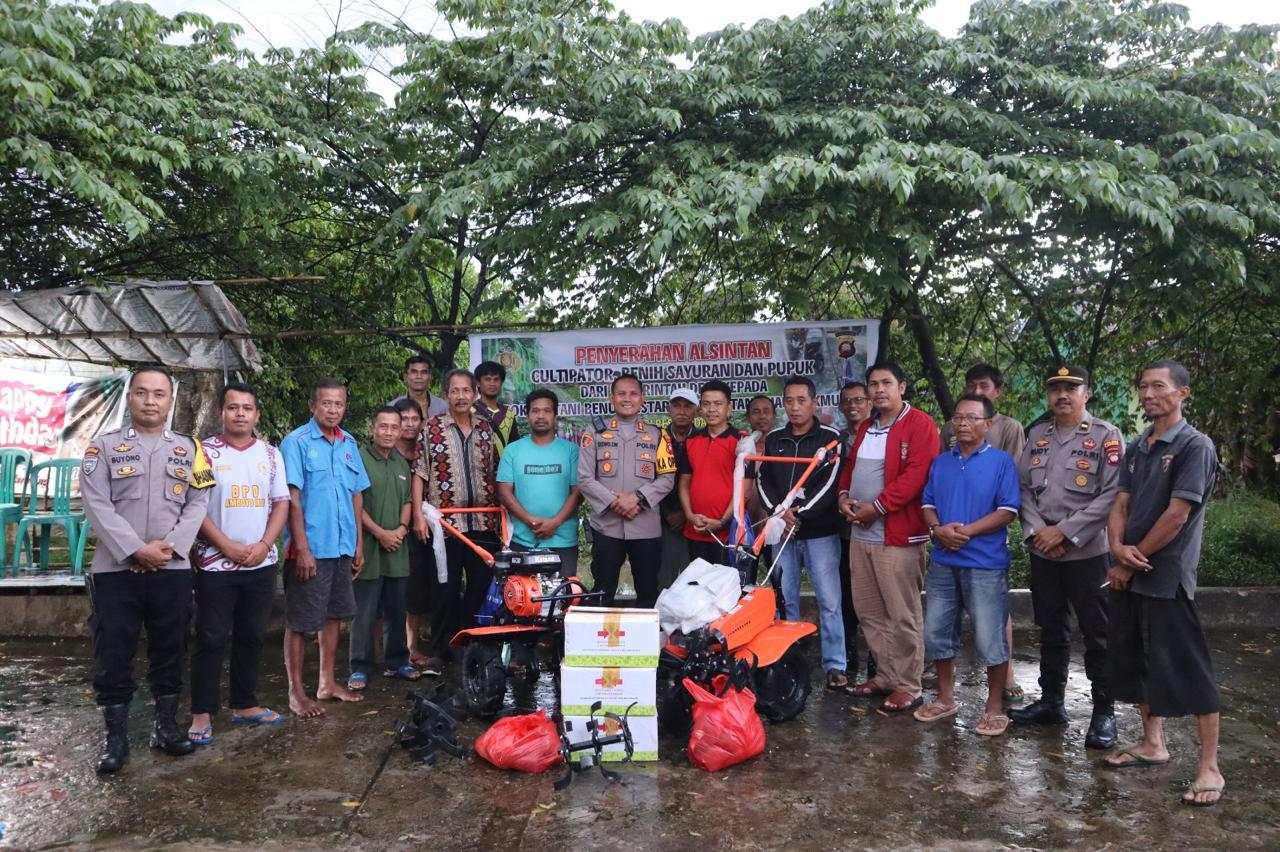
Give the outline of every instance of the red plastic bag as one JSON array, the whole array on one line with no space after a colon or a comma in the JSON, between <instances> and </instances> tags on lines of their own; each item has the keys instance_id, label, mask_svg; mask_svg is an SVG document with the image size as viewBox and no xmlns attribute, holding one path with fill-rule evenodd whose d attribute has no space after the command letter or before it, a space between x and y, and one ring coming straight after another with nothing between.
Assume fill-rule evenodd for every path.
<instances>
[{"instance_id":1,"label":"red plastic bag","mask_svg":"<svg viewBox=\"0 0 1280 852\"><path fill-rule=\"evenodd\" d=\"M701 769L712 772L743 762L763 752L766 742L764 727L755 708L755 698L751 690L728 686L719 697L686 677L682 683L695 700L692 710L692 727L687 752L690 762Z\"/></svg>"},{"instance_id":2,"label":"red plastic bag","mask_svg":"<svg viewBox=\"0 0 1280 852\"><path fill-rule=\"evenodd\" d=\"M525 772L538 773L561 764L563 760L560 750L561 741L555 724L540 711L531 714L505 717L498 720L475 741L475 752L498 768L513 769Z\"/></svg>"}]
</instances>

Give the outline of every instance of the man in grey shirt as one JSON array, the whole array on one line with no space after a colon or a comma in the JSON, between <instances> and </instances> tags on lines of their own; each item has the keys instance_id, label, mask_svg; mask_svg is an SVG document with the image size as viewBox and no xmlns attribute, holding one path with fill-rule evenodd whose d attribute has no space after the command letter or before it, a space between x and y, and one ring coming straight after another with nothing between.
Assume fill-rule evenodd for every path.
<instances>
[{"instance_id":1,"label":"man in grey shirt","mask_svg":"<svg viewBox=\"0 0 1280 852\"><path fill-rule=\"evenodd\" d=\"M1138 744L1120 748L1103 760L1103 767L1116 769L1169 763L1163 727L1163 718L1195 715L1201 746L1197 775L1181 802L1194 807L1212 807L1221 799L1226 787L1217 760L1221 708L1210 655L1194 599L1206 503L1215 485L1218 460L1211 440L1184 421L1182 407L1191 394L1189 372L1177 361L1163 360L1152 363L1140 373L1138 397L1152 425L1128 447L1121 470L1118 495L1107 524L1113 566L1107 576L1111 587L1108 645L1108 678L1118 700L1139 704L1144 736Z\"/></svg>"},{"instance_id":2,"label":"man in grey shirt","mask_svg":"<svg viewBox=\"0 0 1280 852\"><path fill-rule=\"evenodd\" d=\"M426 356L419 354L406 359L403 378L406 388L406 394L392 400L387 404L393 407L402 400L408 399L417 402L422 412L423 424L432 417L447 414L449 409L445 400L439 397L434 397L429 393L433 376L431 360Z\"/></svg>"}]
</instances>

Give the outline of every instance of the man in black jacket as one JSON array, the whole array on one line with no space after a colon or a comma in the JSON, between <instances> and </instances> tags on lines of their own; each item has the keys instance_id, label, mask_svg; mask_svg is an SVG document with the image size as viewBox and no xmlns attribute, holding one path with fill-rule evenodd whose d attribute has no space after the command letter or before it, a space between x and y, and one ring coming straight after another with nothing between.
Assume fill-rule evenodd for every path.
<instances>
[{"instance_id":1,"label":"man in black jacket","mask_svg":"<svg viewBox=\"0 0 1280 852\"><path fill-rule=\"evenodd\" d=\"M841 609L840 560L841 549L839 535L842 522L838 507L839 432L818 422L816 388L809 378L796 376L788 379L784 388L783 405L789 423L770 432L765 441L765 455L809 460L826 447L827 460L813 471L792 503L784 509L786 498L807 467L805 463L762 463L755 472L762 505L770 515L779 514L791 536L775 548L775 568L781 572L787 620L798 620L801 569L807 569L817 599L824 671L829 689L842 689L847 686L845 636Z\"/></svg>"}]
</instances>

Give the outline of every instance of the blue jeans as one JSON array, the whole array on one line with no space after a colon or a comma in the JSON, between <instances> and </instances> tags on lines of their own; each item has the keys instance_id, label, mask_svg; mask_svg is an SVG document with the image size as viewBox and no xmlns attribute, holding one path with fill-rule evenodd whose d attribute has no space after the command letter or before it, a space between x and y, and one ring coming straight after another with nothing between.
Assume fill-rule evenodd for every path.
<instances>
[{"instance_id":1,"label":"blue jeans","mask_svg":"<svg viewBox=\"0 0 1280 852\"><path fill-rule=\"evenodd\" d=\"M928 660L946 660L958 656L961 648L961 613L968 610L973 624L976 657L986 667L998 665L1009 659L1009 649L1006 641L1005 628L1008 615L1008 571L950 567L930 561L926 577L925 653Z\"/></svg>"},{"instance_id":2,"label":"blue jeans","mask_svg":"<svg viewBox=\"0 0 1280 852\"><path fill-rule=\"evenodd\" d=\"M782 550L775 569L781 573L786 619L794 621L800 617L800 586L802 565L808 571L818 604L823 667L825 671L845 671L847 663L842 607L842 594L839 576L841 551L840 539L837 535L810 539L792 539Z\"/></svg>"}]
</instances>

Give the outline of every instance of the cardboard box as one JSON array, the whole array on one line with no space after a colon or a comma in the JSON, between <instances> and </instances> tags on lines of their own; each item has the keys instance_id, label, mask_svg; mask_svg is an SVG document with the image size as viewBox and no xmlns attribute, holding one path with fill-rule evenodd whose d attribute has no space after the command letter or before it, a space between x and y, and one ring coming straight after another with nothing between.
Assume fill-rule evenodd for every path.
<instances>
[{"instance_id":1,"label":"cardboard box","mask_svg":"<svg viewBox=\"0 0 1280 852\"><path fill-rule=\"evenodd\" d=\"M565 657L564 663L571 666L656 668L661 647L658 613L653 609L633 609L594 607L572 607L566 614L564 624Z\"/></svg>"},{"instance_id":2,"label":"cardboard box","mask_svg":"<svg viewBox=\"0 0 1280 852\"><path fill-rule=\"evenodd\" d=\"M633 739L633 753L632 760L636 762L650 762L658 760L658 719L654 716L639 716L631 715L627 720ZM566 716L564 720L567 726L572 725L567 731L570 742L579 742L589 740L587 730L588 716ZM605 747L602 756L602 762L617 762L624 759L626 753L621 743ZM602 733L609 735L616 732L617 723L605 718ZM597 723L602 722L597 715Z\"/></svg>"},{"instance_id":3,"label":"cardboard box","mask_svg":"<svg viewBox=\"0 0 1280 852\"><path fill-rule=\"evenodd\" d=\"M656 669L613 667L588 667L563 665L561 669L561 711L566 716L588 716L593 702L602 701L602 710L623 715L630 709L630 716L656 716Z\"/></svg>"}]
</instances>

